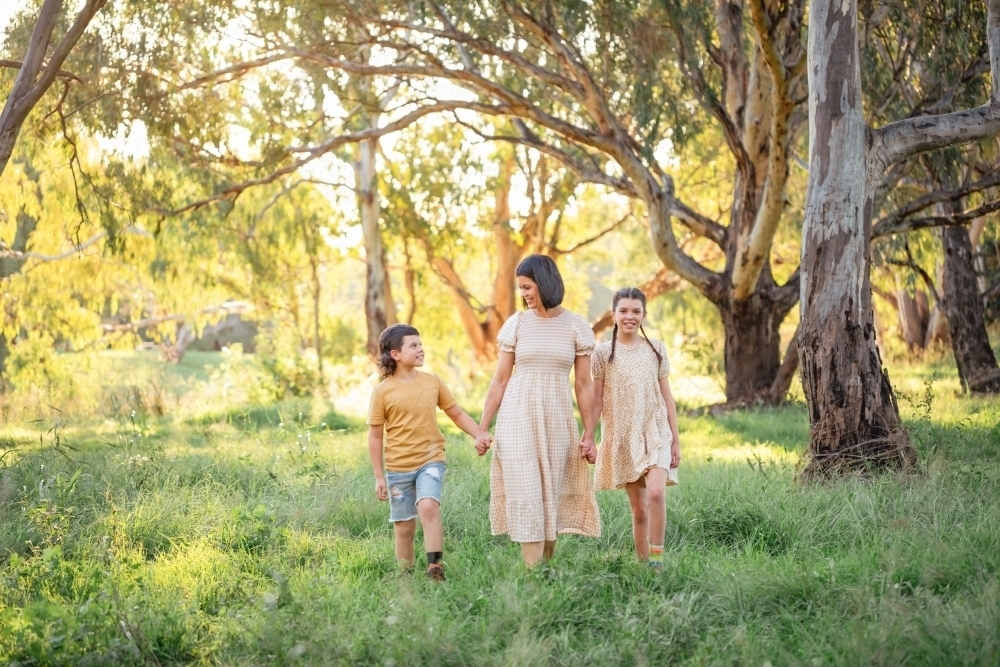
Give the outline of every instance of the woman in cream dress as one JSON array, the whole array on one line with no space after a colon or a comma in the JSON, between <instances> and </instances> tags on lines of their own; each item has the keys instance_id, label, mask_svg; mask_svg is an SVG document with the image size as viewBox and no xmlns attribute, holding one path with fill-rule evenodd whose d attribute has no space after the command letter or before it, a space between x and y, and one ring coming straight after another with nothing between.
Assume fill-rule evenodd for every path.
<instances>
[{"instance_id":1,"label":"woman in cream dress","mask_svg":"<svg viewBox=\"0 0 1000 667\"><path fill-rule=\"evenodd\" d=\"M497 416L491 472L490 516L493 535L506 534L521 545L524 562L530 567L553 556L558 533L574 533L595 537L600 535L600 519L587 464L596 460L590 356L596 342L586 319L561 307L565 288L553 259L534 254L521 262L516 271L518 287L527 309L509 318L498 334L499 362L485 401L479 435L480 442L489 445L489 423ZM575 370L574 386L584 428L582 437L578 436L570 390L569 371Z\"/></svg>"}]
</instances>

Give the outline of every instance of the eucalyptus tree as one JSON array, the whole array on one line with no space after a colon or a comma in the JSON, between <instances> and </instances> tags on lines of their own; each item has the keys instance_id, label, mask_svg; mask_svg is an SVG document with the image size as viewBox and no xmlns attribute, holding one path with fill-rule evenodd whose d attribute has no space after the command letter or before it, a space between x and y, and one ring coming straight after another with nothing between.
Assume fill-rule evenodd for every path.
<instances>
[{"instance_id":1,"label":"eucalyptus tree","mask_svg":"<svg viewBox=\"0 0 1000 667\"><path fill-rule=\"evenodd\" d=\"M80 76L62 68L66 60L107 0L84 0L71 23L63 12L64 0L44 0L35 16L25 10L18 17L13 30L8 30L6 50L24 54L19 60L9 59L0 60L0 67L15 69L17 73L0 115L0 175L4 172L13 152L22 128L29 115L57 80L62 80L65 86L81 81ZM58 42L52 43L57 26L62 29L62 35Z\"/></svg>"},{"instance_id":2,"label":"eucalyptus tree","mask_svg":"<svg viewBox=\"0 0 1000 667\"><path fill-rule=\"evenodd\" d=\"M450 112L461 108L485 116L512 117L517 132L493 132L491 139L529 146L564 163L584 182L597 183L642 203L652 244L663 264L692 284L717 307L726 329L727 397L735 402L769 389L780 362L778 326L798 299L798 275L779 285L772 276L769 251L784 212L790 162L800 124L804 81L803 2L771 3L758 0L717 4L664 2L522 3L509 1L385 3L346 0L330 5L349 22L365 26L370 46L388 55L378 65L353 56L357 45L346 42L318 44L288 52L347 73L452 82L453 87L429 84L415 112ZM727 225L697 211L675 187L675 180L658 149L671 143L676 151L707 127L716 130L732 155L731 194ZM724 250L725 261L718 268L702 265L681 249L675 223Z\"/></svg>"},{"instance_id":3,"label":"eucalyptus tree","mask_svg":"<svg viewBox=\"0 0 1000 667\"><path fill-rule=\"evenodd\" d=\"M1000 383L983 320L983 306L976 280L970 232L964 227L1000 209L1000 162L997 158L997 141L993 139L964 147L913 156L894 165L880 176L873 206L873 253L884 256L888 262L915 272L934 298L934 309L922 308L905 294L896 294L902 320L907 326L907 340L925 348L933 337L948 333L962 381L972 391L996 391ZM971 107L989 95L989 51L983 24L987 20L985 3L907 1L893 5L861 2L860 13L864 106L868 125L883 125L902 117L923 116ZM918 245L937 256L938 270L927 271L919 266ZM965 39L949 38L960 33Z\"/></svg>"},{"instance_id":4,"label":"eucalyptus tree","mask_svg":"<svg viewBox=\"0 0 1000 667\"><path fill-rule=\"evenodd\" d=\"M516 265L529 253L545 254L557 260L590 246L622 226L631 216L625 213L608 222L597 216L570 220L565 211L576 198L577 180L572 171L547 155L522 146L488 146L465 123L418 123L401 133L386 169L385 190L387 231L403 245L413 239L426 257L426 264L447 288L476 358L484 362L496 360L496 333L516 310L515 275ZM517 179L524 187L518 205L512 206L512 190Z\"/></svg>"},{"instance_id":5,"label":"eucalyptus tree","mask_svg":"<svg viewBox=\"0 0 1000 667\"><path fill-rule=\"evenodd\" d=\"M809 67L810 171L802 249L801 322L798 341L803 383L810 415L810 472L878 465L906 465L916 457L901 426L894 393L875 346L869 271L872 214L883 174L920 153L988 138L1000 132L1000 0L988 0L985 21L992 85L988 100L980 106L949 113L932 113L893 122L873 130L865 120L862 103L862 64L859 49L858 6L856 1L811 0L809 8Z\"/></svg>"}]
</instances>

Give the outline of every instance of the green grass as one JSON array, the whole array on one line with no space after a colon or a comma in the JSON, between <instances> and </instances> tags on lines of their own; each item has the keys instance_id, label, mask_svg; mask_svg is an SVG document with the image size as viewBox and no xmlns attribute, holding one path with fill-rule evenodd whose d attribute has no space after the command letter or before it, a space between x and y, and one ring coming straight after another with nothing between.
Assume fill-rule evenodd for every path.
<instances>
[{"instance_id":1,"label":"green grass","mask_svg":"<svg viewBox=\"0 0 1000 667\"><path fill-rule=\"evenodd\" d=\"M955 397L957 385L942 366L935 372L898 373L905 419L922 457L922 474L803 486L795 477L809 431L803 405L723 415L680 418L684 461L679 485L668 492L669 520L664 573L657 575L633 561L627 500L622 492L599 493L604 532L600 539L561 537L555 562L530 573L522 567L517 546L488 532L488 459L475 457L470 440L449 430L449 463L443 509L448 581L439 586L395 567L387 506L375 500L362 423L309 399L235 408L218 403L158 418L127 402L87 420L7 424L2 443L17 448L0 467L0 662L25 664L664 665L994 665L1000 663L1000 412L996 401Z\"/></svg>"}]
</instances>

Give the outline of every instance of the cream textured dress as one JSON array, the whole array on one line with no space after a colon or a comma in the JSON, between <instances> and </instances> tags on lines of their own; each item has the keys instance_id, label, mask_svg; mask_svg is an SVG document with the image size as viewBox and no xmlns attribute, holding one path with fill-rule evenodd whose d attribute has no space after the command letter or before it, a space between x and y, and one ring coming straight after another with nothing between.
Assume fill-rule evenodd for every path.
<instances>
[{"instance_id":1,"label":"cream textured dress","mask_svg":"<svg viewBox=\"0 0 1000 667\"><path fill-rule=\"evenodd\" d=\"M507 320L498 335L498 349L515 354L515 367L507 386L498 412L491 472L490 520L493 535L508 534L514 542L538 542L555 540L558 533L575 533L595 537L600 535L599 513L586 461L581 457L578 428L574 415L569 376L577 356L591 354L596 341L587 322L579 315L566 311L554 318L544 318L530 310L519 312Z\"/></svg>"},{"instance_id":2,"label":"cream textured dress","mask_svg":"<svg viewBox=\"0 0 1000 667\"><path fill-rule=\"evenodd\" d=\"M663 343L654 339L650 340L662 357L662 364L658 364L656 356L645 340L640 339L637 344L629 346L617 343L613 362L608 362L611 352L611 343L602 343L595 348L592 363L592 374L595 380L603 380L602 435L596 465L595 481L597 489L621 489L628 483L635 482L651 467L659 467L668 470L667 486L677 484L677 468L670 468L673 438L666 407L659 385L659 379L669 375L670 369Z\"/></svg>"}]
</instances>

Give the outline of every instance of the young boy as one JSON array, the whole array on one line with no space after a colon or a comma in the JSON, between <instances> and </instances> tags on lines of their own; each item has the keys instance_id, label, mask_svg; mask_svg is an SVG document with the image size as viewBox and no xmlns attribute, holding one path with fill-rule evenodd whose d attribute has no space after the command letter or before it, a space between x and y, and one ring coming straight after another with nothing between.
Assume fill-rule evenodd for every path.
<instances>
[{"instance_id":1,"label":"young boy","mask_svg":"<svg viewBox=\"0 0 1000 667\"><path fill-rule=\"evenodd\" d=\"M440 513L440 506L445 468L445 439L436 423L436 408L440 407L458 427L474 438L478 435L478 425L458 405L452 394L436 375L417 371L424 363L424 353L417 328L397 323L380 334L378 364L383 378L373 391L370 404L368 445L375 476L375 493L380 501L390 500L390 520L394 525L395 557L408 568L414 564L414 540L418 515L423 531L427 562L426 575L437 582L445 579L442 565L443 535ZM486 446L477 442L478 455L485 454ZM383 448L383 427L387 440ZM383 475L383 450L385 471Z\"/></svg>"}]
</instances>

